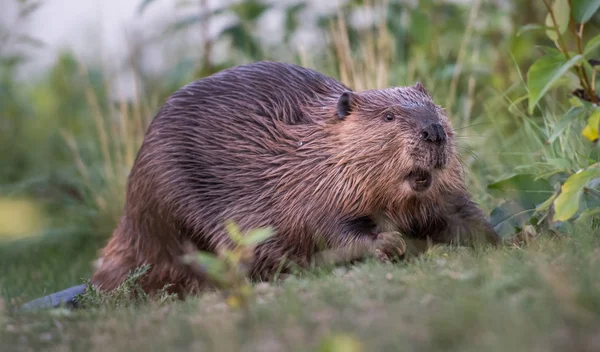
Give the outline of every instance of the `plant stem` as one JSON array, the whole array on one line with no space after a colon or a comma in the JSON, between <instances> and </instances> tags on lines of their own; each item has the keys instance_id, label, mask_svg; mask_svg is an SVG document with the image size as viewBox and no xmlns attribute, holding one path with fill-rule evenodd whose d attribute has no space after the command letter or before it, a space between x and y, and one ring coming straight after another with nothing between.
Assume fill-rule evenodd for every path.
<instances>
[{"instance_id":1,"label":"plant stem","mask_svg":"<svg viewBox=\"0 0 600 352\"><path fill-rule=\"evenodd\" d=\"M592 188L584 187L584 192L588 194L590 194L598 198L600 198L600 191L597 190Z\"/></svg>"},{"instance_id":2,"label":"plant stem","mask_svg":"<svg viewBox=\"0 0 600 352\"><path fill-rule=\"evenodd\" d=\"M566 60L570 60L570 56L568 52L568 49L560 32L552 7L548 4L547 0L542 0L549 13L551 17L555 31L556 31L559 49L564 53ZM575 66L580 85L588 94L593 103L597 104L595 93L593 91L590 87L589 80L587 77L587 74L585 70L582 66ZM570 15L571 29L575 35L578 39L578 44L579 54L582 54L581 45L581 39L574 27L574 20L571 13ZM571 0L569 0L569 4L571 5Z\"/></svg>"},{"instance_id":3,"label":"plant stem","mask_svg":"<svg viewBox=\"0 0 600 352\"><path fill-rule=\"evenodd\" d=\"M563 53L568 61L569 59L570 61L570 56L568 53L567 47L561 34L552 8L548 3L547 0L543 0L543 2L547 9L551 17L557 36L559 47L559 48Z\"/></svg>"},{"instance_id":4,"label":"plant stem","mask_svg":"<svg viewBox=\"0 0 600 352\"><path fill-rule=\"evenodd\" d=\"M585 67L582 65L577 67L580 78L580 83L586 83L581 85L586 91L590 98L593 103L597 105L598 103L597 98L595 92L595 88L590 82ZM575 21L573 16L571 12L570 17L570 26L571 30L577 39L578 54L583 55L582 42L582 36L584 24L581 23L578 31L575 27ZM569 5L571 5L571 0L569 0Z\"/></svg>"}]
</instances>

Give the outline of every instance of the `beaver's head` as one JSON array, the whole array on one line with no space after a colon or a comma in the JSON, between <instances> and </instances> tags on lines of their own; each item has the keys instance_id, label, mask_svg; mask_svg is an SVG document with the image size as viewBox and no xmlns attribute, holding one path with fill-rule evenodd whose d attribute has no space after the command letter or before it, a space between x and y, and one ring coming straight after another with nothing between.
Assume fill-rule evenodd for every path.
<instances>
[{"instance_id":1,"label":"beaver's head","mask_svg":"<svg viewBox=\"0 0 600 352\"><path fill-rule=\"evenodd\" d=\"M447 178L454 178L458 163L453 129L449 120L441 108L436 105L422 85L418 83L410 87L400 87L358 92L345 92L338 98L336 129L344 149L343 163L352 169L366 181L372 181L371 187L380 188L384 191L401 190L403 194L423 194L445 187L448 182L458 182Z\"/></svg>"}]
</instances>

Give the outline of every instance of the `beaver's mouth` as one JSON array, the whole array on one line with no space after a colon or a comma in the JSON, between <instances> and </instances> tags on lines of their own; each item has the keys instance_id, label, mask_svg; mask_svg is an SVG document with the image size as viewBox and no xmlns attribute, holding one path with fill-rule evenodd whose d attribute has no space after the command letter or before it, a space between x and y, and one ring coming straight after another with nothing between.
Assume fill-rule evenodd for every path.
<instances>
[{"instance_id":1,"label":"beaver's mouth","mask_svg":"<svg viewBox=\"0 0 600 352\"><path fill-rule=\"evenodd\" d=\"M412 190L418 192L422 192L426 190L431 186L432 182L432 176L430 172L424 169L417 169L410 172L407 176L407 180Z\"/></svg>"}]
</instances>

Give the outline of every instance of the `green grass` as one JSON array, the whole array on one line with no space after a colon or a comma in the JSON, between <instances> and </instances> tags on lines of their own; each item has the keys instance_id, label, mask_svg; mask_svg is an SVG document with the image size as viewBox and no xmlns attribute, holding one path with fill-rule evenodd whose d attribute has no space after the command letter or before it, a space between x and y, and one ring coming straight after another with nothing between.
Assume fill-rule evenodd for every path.
<instances>
[{"instance_id":1,"label":"green grass","mask_svg":"<svg viewBox=\"0 0 600 352\"><path fill-rule=\"evenodd\" d=\"M97 257L97 252L102 244L98 238L77 233L65 233L61 234L50 234L37 238L29 238L12 242L0 242L0 293L9 303L18 304L78 284L90 275L92 270L92 261Z\"/></svg>"},{"instance_id":2,"label":"green grass","mask_svg":"<svg viewBox=\"0 0 600 352\"><path fill-rule=\"evenodd\" d=\"M567 237L540 236L526 247L509 246L494 250L479 250L436 248L414 262L386 265L370 262L344 268L303 273L279 283L254 285L255 297L248 311L230 309L219 294L211 292L199 297L173 303L144 303L119 309L103 307L69 312L60 310L25 313L10 312L12 298L30 299L47 292L78 284L88 275L95 250L89 241L57 241L52 244L42 241L37 245L2 245L1 250L0 282L6 305L1 336L3 351L32 350L124 351L179 350L235 351L240 350L332 350L322 344L339 333L354 339L367 351L433 351L442 350L465 351L532 351L592 350L598 344L600 321L600 239L593 229L584 227L571 230Z\"/></svg>"},{"instance_id":3,"label":"green grass","mask_svg":"<svg viewBox=\"0 0 600 352\"><path fill-rule=\"evenodd\" d=\"M183 302L114 301L116 297L87 297L103 306L77 311L53 310L23 314L12 310L21 303L82 283L92 274L92 263L123 210L125 180L153 112L173 90L199 76L195 72L180 72L180 67L143 78L135 99L116 103L108 100L111 72L82 63L66 52L42 79L25 84L16 82L12 66L0 66L1 133L0 200L5 201L0 216L8 228L17 226L21 234L69 227L76 231L55 230L40 238L31 237L10 242L0 240L0 351L162 351L169 350L233 351L353 351L343 346L345 337L365 351L590 351L600 344L600 230L584 223L560 236L543 233L523 248L513 245L493 250L436 248L414 262L390 265L368 262L351 267L300 273L282 282L254 285L255 297L247 311L230 309L221 295L212 292ZM539 54L535 45L550 45L543 31L514 35L520 25L544 22L543 4L521 1L511 13L483 0L461 6L422 1L411 12L394 12L390 20L406 15L414 21L407 27L393 20L392 26L348 33L348 19L341 17L329 29L332 47L325 53L298 52L301 63L338 78L358 90L393 85L411 85L421 80L442 107L449 111L458 134L469 188L487 213L502 200L487 194L485 185L518 170L541 174L547 158L566 158L574 171L597 159L598 150L580 136L586 121L576 121L550 145L545 142L561 127L561 118L568 107L567 92L553 92L541 102L539 113L527 114L525 107L527 69ZM14 198L34 199L35 207L15 207ZM39 225L35 221L39 216L39 204L47 211ZM590 37L597 32L597 25L585 25ZM237 64L235 54L226 66Z\"/></svg>"}]
</instances>

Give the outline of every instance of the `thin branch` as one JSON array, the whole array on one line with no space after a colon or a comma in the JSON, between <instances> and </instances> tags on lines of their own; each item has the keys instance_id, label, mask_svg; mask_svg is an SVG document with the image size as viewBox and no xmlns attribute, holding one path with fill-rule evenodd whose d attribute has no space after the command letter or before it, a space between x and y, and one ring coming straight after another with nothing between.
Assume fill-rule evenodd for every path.
<instances>
[{"instance_id":1,"label":"thin branch","mask_svg":"<svg viewBox=\"0 0 600 352\"><path fill-rule=\"evenodd\" d=\"M582 79L585 84L582 84L582 88L586 90L589 96L593 103L597 105L598 101L595 92L595 88L591 84L584 66L577 66L580 76L580 82ZM580 23L579 30L576 29L575 24L575 20L571 12L570 17L570 27L577 40L577 46L579 55L583 55L582 36L584 24ZM571 7L571 0L569 0L569 4Z\"/></svg>"},{"instance_id":2,"label":"thin branch","mask_svg":"<svg viewBox=\"0 0 600 352\"><path fill-rule=\"evenodd\" d=\"M584 53L583 52L582 47L582 42L581 42L584 24L582 22L579 27L579 30L576 32L578 49L580 54ZM574 19L571 14L571 22L574 27Z\"/></svg>"},{"instance_id":3,"label":"thin branch","mask_svg":"<svg viewBox=\"0 0 600 352\"><path fill-rule=\"evenodd\" d=\"M568 49L564 41L562 34L560 32L558 24L554 14L554 12L550 5L548 4L547 0L542 0L547 9L551 17L555 31L556 31L559 48L565 56L567 60L570 60L570 56L568 52ZM576 67L577 75L579 79L580 86L587 90L588 87L586 86L581 73L578 67Z\"/></svg>"},{"instance_id":4,"label":"thin branch","mask_svg":"<svg viewBox=\"0 0 600 352\"><path fill-rule=\"evenodd\" d=\"M555 31L556 31L559 47L565 56L567 60L570 60L570 56L568 52L568 49L560 32L558 24L553 10L549 4L547 0L542 0L547 9L551 17ZM588 77L584 67L580 66L575 67L579 80L580 86L585 89L592 100L593 103L597 104L597 100L593 89L591 89ZM578 34L574 26L574 19L571 12L570 17L571 29L577 38L578 44L579 54L582 54L581 43L581 38ZM571 5L571 0L569 0L569 4Z\"/></svg>"},{"instance_id":5,"label":"thin branch","mask_svg":"<svg viewBox=\"0 0 600 352\"><path fill-rule=\"evenodd\" d=\"M592 188L584 187L584 192L588 194L592 195L598 198L600 198L600 191L597 190Z\"/></svg>"},{"instance_id":6,"label":"thin branch","mask_svg":"<svg viewBox=\"0 0 600 352\"><path fill-rule=\"evenodd\" d=\"M553 11L551 7L548 3L547 0L543 0L543 2L547 9L551 17L557 36L559 44L559 47L565 56L567 60L570 60L570 56L568 53L568 51L563 38L560 32L558 24Z\"/></svg>"}]
</instances>

